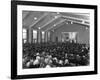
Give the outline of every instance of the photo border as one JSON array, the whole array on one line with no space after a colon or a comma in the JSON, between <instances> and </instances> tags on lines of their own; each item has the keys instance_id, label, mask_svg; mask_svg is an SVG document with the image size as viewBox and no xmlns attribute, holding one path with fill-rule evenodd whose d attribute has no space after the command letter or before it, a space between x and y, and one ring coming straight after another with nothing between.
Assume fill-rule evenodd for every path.
<instances>
[{"instance_id":1,"label":"photo border","mask_svg":"<svg viewBox=\"0 0 100 80\"><path fill-rule=\"evenodd\" d=\"M14 79L18 79L31 78L35 78L50 77L56 77L65 76L69 76L84 75L97 74L97 6L95 5L90 5L72 4L56 3L41 2L27 1L11 1L11 78ZM95 52L94 59L94 71L90 71L78 72L71 72L57 73L41 74L36 74L32 75L34 74L29 75L31 74L27 75L17 75L17 5L29 5L33 6L31 5L38 6L43 6L56 7L60 7L67 8L65 7L74 8L78 8L89 9L93 9L94 11L94 54Z\"/></svg>"}]
</instances>

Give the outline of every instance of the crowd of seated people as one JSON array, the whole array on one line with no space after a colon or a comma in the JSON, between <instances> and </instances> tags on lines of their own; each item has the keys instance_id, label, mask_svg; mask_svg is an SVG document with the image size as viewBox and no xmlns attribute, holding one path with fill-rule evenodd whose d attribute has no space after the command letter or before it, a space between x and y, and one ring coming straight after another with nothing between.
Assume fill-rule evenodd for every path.
<instances>
[{"instance_id":1,"label":"crowd of seated people","mask_svg":"<svg viewBox=\"0 0 100 80\"><path fill-rule=\"evenodd\" d=\"M33 43L31 44L27 43L23 44L23 67L24 69L29 68L42 68L57 67L76 66L85 66L89 65L89 46L88 48L85 44L73 43L65 42L67 43L55 43L51 42L53 43Z\"/></svg>"}]
</instances>

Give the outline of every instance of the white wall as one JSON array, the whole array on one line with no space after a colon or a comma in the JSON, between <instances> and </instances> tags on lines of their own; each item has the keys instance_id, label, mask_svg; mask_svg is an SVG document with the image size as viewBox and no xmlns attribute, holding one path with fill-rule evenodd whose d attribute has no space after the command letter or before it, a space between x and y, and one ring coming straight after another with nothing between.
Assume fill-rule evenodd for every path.
<instances>
[{"instance_id":1,"label":"white wall","mask_svg":"<svg viewBox=\"0 0 100 80\"><path fill-rule=\"evenodd\" d=\"M11 63L10 65L11 59L10 61L11 57L10 58L11 51L10 53L11 49L10 51L11 47L10 49L11 45L10 47L11 43L10 44L11 40L11 36L10 31L11 33L11 27L10 22L11 24L10 4L10 0L0 0L0 56L1 54L0 59L0 80L10 80L10 67ZM48 78L34 79L35 80L100 80L100 74L96 75L92 75L78 76L72 76L62 77ZM91 4L96 5L97 3L97 5L100 4L100 0L35 0L38 1L53 2L64 3L68 3L83 4ZM98 67L100 67L100 58L100 54L99 54L98 55L98 62L99 60L98 64L99 63ZM100 24L99 22L98 29L99 27L98 32L100 35ZM98 14L100 14L100 5L99 5L99 9L98 13L99 12ZM100 15L98 17L100 22L100 20ZM97 50L99 50L98 54L99 53L100 53L100 51L100 49ZM100 41L100 40L100 36L98 40ZM100 68L99 69L99 74L100 72ZM99 45L99 49L100 48L100 45ZM100 42L99 43L97 44L100 44ZM27 78L26 80L28 80Z\"/></svg>"},{"instance_id":2,"label":"white wall","mask_svg":"<svg viewBox=\"0 0 100 80\"><path fill-rule=\"evenodd\" d=\"M58 28L56 28L53 34L52 38L53 42L57 36L58 37L58 41L61 41L62 32L78 32L78 36L77 41L79 43L89 44L89 30L90 29L86 30L85 26L80 25L76 24L66 24L68 25L64 24L62 25Z\"/></svg>"}]
</instances>

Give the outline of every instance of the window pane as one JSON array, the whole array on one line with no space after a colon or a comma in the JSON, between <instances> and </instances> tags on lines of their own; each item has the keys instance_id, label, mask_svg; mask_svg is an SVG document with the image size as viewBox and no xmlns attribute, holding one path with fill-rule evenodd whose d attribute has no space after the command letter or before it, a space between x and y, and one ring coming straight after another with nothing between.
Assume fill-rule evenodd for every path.
<instances>
[{"instance_id":1,"label":"window pane","mask_svg":"<svg viewBox=\"0 0 100 80\"><path fill-rule=\"evenodd\" d=\"M37 31L35 30L33 30L33 39L37 39Z\"/></svg>"},{"instance_id":2,"label":"window pane","mask_svg":"<svg viewBox=\"0 0 100 80\"><path fill-rule=\"evenodd\" d=\"M27 32L26 29L23 29L23 33L26 33Z\"/></svg>"},{"instance_id":3,"label":"window pane","mask_svg":"<svg viewBox=\"0 0 100 80\"><path fill-rule=\"evenodd\" d=\"M42 31L42 39L44 39L45 33L46 32Z\"/></svg>"},{"instance_id":4,"label":"window pane","mask_svg":"<svg viewBox=\"0 0 100 80\"><path fill-rule=\"evenodd\" d=\"M23 39L26 39L26 33L23 33Z\"/></svg>"},{"instance_id":5,"label":"window pane","mask_svg":"<svg viewBox=\"0 0 100 80\"><path fill-rule=\"evenodd\" d=\"M27 37L27 30L25 29L23 29L23 39L26 39Z\"/></svg>"}]
</instances>

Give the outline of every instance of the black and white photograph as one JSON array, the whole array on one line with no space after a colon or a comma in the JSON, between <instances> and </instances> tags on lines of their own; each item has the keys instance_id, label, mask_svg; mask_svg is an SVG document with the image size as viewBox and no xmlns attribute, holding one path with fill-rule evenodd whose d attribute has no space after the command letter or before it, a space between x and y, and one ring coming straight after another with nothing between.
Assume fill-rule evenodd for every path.
<instances>
[{"instance_id":1,"label":"black and white photograph","mask_svg":"<svg viewBox=\"0 0 100 80\"><path fill-rule=\"evenodd\" d=\"M62 67L87 66L89 66L90 62L90 57L89 59L90 53L90 38L89 40L90 33L89 35L90 29L90 14L88 13L80 13L56 12L52 12L34 11L23 11L22 14L22 27L23 33L22 31L23 38L22 36L23 44L23 51L22 55L23 61L22 63L23 69L34 68L47 68Z\"/></svg>"},{"instance_id":2,"label":"black and white photograph","mask_svg":"<svg viewBox=\"0 0 100 80\"><path fill-rule=\"evenodd\" d=\"M95 11L96 7L87 5L89 6L82 5L82 7L78 7L78 5L73 7L69 6L72 4L66 5L68 4L63 4L67 6L66 7L61 4L57 4L49 3L47 7L45 3L33 3L33 5L17 5L16 11L16 17L12 19L18 20L16 22L15 20L16 26L16 38L17 36L16 45L16 52L17 50L16 57L16 74L19 75L30 75L34 77L35 76L41 75L43 77L47 77L43 75L49 74L52 75L58 74L58 76L62 75L58 73L64 73L64 75L70 75L76 73L85 74L87 71L87 74L92 74L92 71L95 75L96 73L96 56L97 54L95 50L96 42L95 44L96 38L96 33L95 35L96 25L96 13ZM53 6L56 5L58 6Z\"/></svg>"}]
</instances>

